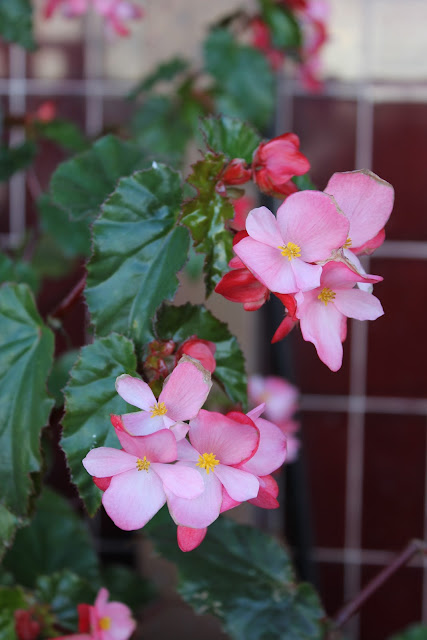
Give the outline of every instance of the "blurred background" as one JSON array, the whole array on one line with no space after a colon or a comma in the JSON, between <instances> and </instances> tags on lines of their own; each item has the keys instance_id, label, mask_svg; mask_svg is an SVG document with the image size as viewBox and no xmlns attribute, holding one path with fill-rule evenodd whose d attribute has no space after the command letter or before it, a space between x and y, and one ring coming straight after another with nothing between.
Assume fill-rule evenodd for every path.
<instances>
[{"instance_id":1,"label":"blurred background","mask_svg":"<svg viewBox=\"0 0 427 640\"><path fill-rule=\"evenodd\" d=\"M329 39L322 55L324 88L314 95L303 90L291 75L278 75L279 89L275 122L271 124L270 137L292 130L301 138L301 150L311 161L313 181L322 190L333 172L367 167L395 186L395 208L386 230L386 242L364 266L385 279L375 290L385 309L385 316L373 323L352 322L346 343L343 368L334 375L318 359L312 344L303 341L297 328L285 342L270 348L269 341L282 316L272 302L260 312L248 313L214 294L209 305L237 335L247 357L249 373L286 375L301 391L302 448L299 461L289 466L281 484L286 496L282 512L256 514L245 508L238 516L287 538L293 548L301 576L316 582L328 613L332 614L413 538L427 537L427 498L426 381L427 339L425 329L427 266L427 197L424 173L427 162L427 3L422 0L330 0ZM47 99L56 101L59 116L71 119L92 137L107 129L110 123L126 122L130 108L124 99L133 85L159 62L179 53L198 62L203 35L212 21L242 5L252 6L243 0L218 0L214 3L191 0L145 0L145 18L133 25L131 37L108 41L100 21L94 14L83 20L37 19L38 51L30 54L15 46L0 45L0 95L3 111L16 118L36 109ZM197 621L169 588L173 575L161 560L153 561L144 543L136 545L101 515L91 524L103 557L132 563L136 555L144 573L152 575L164 592L161 620L156 609L147 614L143 638L160 638L178 624L186 628L187 638L220 637L215 621ZM417 559L401 570L371 598L346 631L351 639L378 640L416 620L427 622L427 560ZM27 228L34 222L34 204L24 176L19 174L0 186L0 238L3 249L19 246ZM51 309L84 270L80 264L65 282L52 264L41 294L41 309ZM52 171L63 157L58 147L45 142L34 167L38 182L46 189ZM75 347L85 343L80 323L85 311L81 303L67 319ZM184 279L179 300L202 301L202 291ZM11 128L10 143L19 144L23 131ZM73 498L65 479L55 477L53 481Z\"/></svg>"}]
</instances>

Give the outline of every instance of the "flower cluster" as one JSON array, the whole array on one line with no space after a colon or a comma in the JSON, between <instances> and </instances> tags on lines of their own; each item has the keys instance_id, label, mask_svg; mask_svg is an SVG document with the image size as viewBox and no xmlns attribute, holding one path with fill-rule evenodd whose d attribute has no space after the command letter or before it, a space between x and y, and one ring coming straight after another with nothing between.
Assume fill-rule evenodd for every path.
<instances>
[{"instance_id":1,"label":"flower cluster","mask_svg":"<svg viewBox=\"0 0 427 640\"><path fill-rule=\"evenodd\" d=\"M44 9L44 14L46 18L50 18L57 10L61 10L64 16L72 18L82 16L92 7L98 14L104 18L107 32L121 36L129 36L129 30L124 22L129 20L140 19L143 15L143 9L135 3L129 0L47 0Z\"/></svg>"},{"instance_id":2,"label":"flower cluster","mask_svg":"<svg viewBox=\"0 0 427 640\"><path fill-rule=\"evenodd\" d=\"M132 635L136 628L136 623L132 616L130 609L122 603L118 602L108 602L109 594L106 588L101 588L93 605L81 604L78 607L79 623L79 633L65 636L58 637L51 640L128 640Z\"/></svg>"},{"instance_id":3,"label":"flower cluster","mask_svg":"<svg viewBox=\"0 0 427 640\"><path fill-rule=\"evenodd\" d=\"M313 343L321 360L333 371L340 369L343 354L342 343L345 339L347 317L362 320L374 320L384 313L378 299L371 294L372 284L383 280L380 276L366 274L359 260L359 255L372 253L385 240L384 227L392 211L394 195L392 186L368 170L333 174L324 192L308 190L291 194L278 209L276 218L266 207L256 208L249 213L246 222L246 231L238 233L234 240L235 257L230 263L231 271L225 275L216 288L217 292L232 301L243 302L246 311L261 307L271 292L281 299L288 313L273 337L273 342L280 340L299 322L304 339Z\"/></svg>"},{"instance_id":4,"label":"flower cluster","mask_svg":"<svg viewBox=\"0 0 427 640\"><path fill-rule=\"evenodd\" d=\"M264 402L246 415L235 411L226 415L201 409L211 388L210 372L202 367L199 361L184 355L166 381L157 400L148 384L129 375L121 375L116 382L116 388L120 396L141 411L110 417L122 449L102 447L91 450L82 462L93 478L95 483L104 492L102 500L105 510L118 527L127 530L141 529L166 502L172 518L177 525L178 544L182 550L188 551L198 546L206 535L207 527L217 519L220 513L248 501L265 508L277 508L278 486L271 474L282 465L286 457L287 439L281 429L273 423L260 417L264 409Z\"/></svg>"}]
</instances>

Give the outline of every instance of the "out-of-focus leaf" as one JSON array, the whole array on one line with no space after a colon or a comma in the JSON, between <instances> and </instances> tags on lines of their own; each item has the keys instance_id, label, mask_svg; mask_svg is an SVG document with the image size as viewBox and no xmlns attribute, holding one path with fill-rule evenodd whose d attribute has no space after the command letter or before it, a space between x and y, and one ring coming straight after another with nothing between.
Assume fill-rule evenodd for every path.
<instances>
[{"instance_id":1,"label":"out-of-focus leaf","mask_svg":"<svg viewBox=\"0 0 427 640\"><path fill-rule=\"evenodd\" d=\"M129 99L134 99L140 95L141 93L149 91L160 82L168 82L174 79L179 74L187 70L189 66L189 62L179 57L175 57L160 64L153 72L148 75L139 83L135 87L129 95Z\"/></svg>"},{"instance_id":2,"label":"out-of-focus leaf","mask_svg":"<svg viewBox=\"0 0 427 640\"><path fill-rule=\"evenodd\" d=\"M6 551L11 545L14 533L19 524L21 524L19 519L5 507L2 505L0 505L0 561Z\"/></svg>"},{"instance_id":3,"label":"out-of-focus leaf","mask_svg":"<svg viewBox=\"0 0 427 640\"><path fill-rule=\"evenodd\" d=\"M31 589L35 587L39 575L46 575L67 569L90 580L96 580L99 576L98 560L89 533L85 524L63 497L45 487L36 504L36 513L29 526L21 529L17 532L13 546L4 559L4 567L14 575L16 582L23 586Z\"/></svg>"},{"instance_id":4,"label":"out-of-focus leaf","mask_svg":"<svg viewBox=\"0 0 427 640\"><path fill-rule=\"evenodd\" d=\"M7 587L0 587L0 640L17 640L15 629L14 611L18 609L23 609L27 608L27 603L24 592L18 587L11 588Z\"/></svg>"},{"instance_id":5,"label":"out-of-focus leaf","mask_svg":"<svg viewBox=\"0 0 427 640\"><path fill-rule=\"evenodd\" d=\"M421 624L413 625L401 632L392 636L389 640L427 640L427 626Z\"/></svg>"},{"instance_id":6,"label":"out-of-focus leaf","mask_svg":"<svg viewBox=\"0 0 427 640\"><path fill-rule=\"evenodd\" d=\"M13 261L4 254L0 254L0 283L7 282L15 282L17 283L28 284L33 293L37 293L39 285L39 279L37 274L33 268L29 263L21 261Z\"/></svg>"},{"instance_id":7,"label":"out-of-focus leaf","mask_svg":"<svg viewBox=\"0 0 427 640\"><path fill-rule=\"evenodd\" d=\"M70 272L70 270L75 262L75 258L65 256L61 248L51 234L43 233L39 239L32 259L31 264L39 279L48 278L58 278Z\"/></svg>"},{"instance_id":8,"label":"out-of-focus leaf","mask_svg":"<svg viewBox=\"0 0 427 640\"><path fill-rule=\"evenodd\" d=\"M38 121L36 126L38 135L56 143L68 151L77 152L81 152L88 148L89 143L79 128L71 121L59 119L55 119L48 122L42 122Z\"/></svg>"},{"instance_id":9,"label":"out-of-focus leaf","mask_svg":"<svg viewBox=\"0 0 427 640\"><path fill-rule=\"evenodd\" d=\"M275 99L275 92L274 77L267 60L261 52L249 46L238 43L230 31L223 29L214 29L205 42L204 53L206 70L213 76L216 82L215 92L217 99L217 107L219 112L229 116L234 116L248 121L260 129L265 128L273 114Z\"/></svg>"},{"instance_id":10,"label":"out-of-focus leaf","mask_svg":"<svg viewBox=\"0 0 427 640\"><path fill-rule=\"evenodd\" d=\"M176 225L180 209L182 196L179 174L161 164L152 169L137 173L120 181L117 189L102 207L102 213L93 226L93 238L94 248L92 257L88 264L88 276L85 294L97 335L106 335L114 330L133 338L138 348L152 338L152 320L157 309L163 301L172 299L178 287L177 272L183 267L187 257L189 245L189 235L187 229Z\"/></svg>"},{"instance_id":11,"label":"out-of-focus leaf","mask_svg":"<svg viewBox=\"0 0 427 640\"><path fill-rule=\"evenodd\" d=\"M39 576L36 583L35 595L40 603L49 603L50 609L54 615L60 627L70 631L77 631L78 619L77 605L81 603L93 604L96 596L96 589L93 584L78 576L66 569L47 576Z\"/></svg>"},{"instance_id":12,"label":"out-of-focus leaf","mask_svg":"<svg viewBox=\"0 0 427 640\"><path fill-rule=\"evenodd\" d=\"M32 30L32 3L28 0L2 0L0 3L0 37L9 42L16 43L28 49L34 49L34 42Z\"/></svg>"},{"instance_id":13,"label":"out-of-focus leaf","mask_svg":"<svg viewBox=\"0 0 427 640\"><path fill-rule=\"evenodd\" d=\"M52 364L54 341L53 334L43 323L37 311L31 292L26 285L3 285L0 289L0 356L2 363L0 374L0 483L3 506L19 517L26 516L29 498L35 488L30 475L38 473L41 465L40 444L41 429L46 425L54 401L47 396L46 381Z\"/></svg>"},{"instance_id":14,"label":"out-of-focus leaf","mask_svg":"<svg viewBox=\"0 0 427 640\"><path fill-rule=\"evenodd\" d=\"M210 150L219 153L223 153L228 159L239 158L245 160L249 165L252 161L252 157L255 150L261 141L260 137L250 125L235 118L231 118L226 116L212 116L202 120L201 125L201 129L205 137L206 143Z\"/></svg>"},{"instance_id":15,"label":"out-of-focus leaf","mask_svg":"<svg viewBox=\"0 0 427 640\"><path fill-rule=\"evenodd\" d=\"M77 360L79 354L79 350L70 350L57 358L54 362L51 373L48 380L48 387L49 393L55 398L55 407L61 407L64 403L64 398L63 391L69 379L71 370Z\"/></svg>"},{"instance_id":16,"label":"out-of-focus leaf","mask_svg":"<svg viewBox=\"0 0 427 640\"><path fill-rule=\"evenodd\" d=\"M101 577L101 584L109 590L110 594L110 600L115 600L126 604L135 612L140 608L148 603L155 595L155 590L153 585L139 575L133 570L123 565L108 565L102 570Z\"/></svg>"},{"instance_id":17,"label":"out-of-focus leaf","mask_svg":"<svg viewBox=\"0 0 427 640\"><path fill-rule=\"evenodd\" d=\"M42 229L54 240L56 245L66 257L85 256L89 256L91 248L90 231L90 226L89 221L85 219L79 220L71 220L68 213L53 203L47 194L45 194L39 198L37 204L40 215L40 224Z\"/></svg>"},{"instance_id":18,"label":"out-of-focus leaf","mask_svg":"<svg viewBox=\"0 0 427 640\"><path fill-rule=\"evenodd\" d=\"M63 435L61 444L66 454L72 480L76 485L89 513L93 515L101 502L101 492L94 484L91 477L83 467L82 461L91 448L103 446L120 448L119 443L110 422L110 414L121 414L127 411L127 405L115 391L115 379L124 372L136 376L136 361L132 342L122 336L114 334L110 336L95 340L94 343L83 348L79 359L71 371L70 379L64 393L66 401L66 412L63 422Z\"/></svg>"},{"instance_id":19,"label":"out-of-focus leaf","mask_svg":"<svg viewBox=\"0 0 427 640\"><path fill-rule=\"evenodd\" d=\"M240 525L226 518L220 518L209 528L206 538L200 547L190 553L181 553L176 542L176 526L167 526L159 519L154 519L146 531L159 553L177 565L179 576L178 591L185 601L193 607L197 613L211 613L220 619L226 633L236 640L323 640L325 631L322 623L325 616L316 593L310 584L296 583L288 553L275 539L255 529Z\"/></svg>"},{"instance_id":20,"label":"out-of-focus leaf","mask_svg":"<svg viewBox=\"0 0 427 640\"><path fill-rule=\"evenodd\" d=\"M232 257L232 235L225 227L226 220L234 217L234 209L228 199L217 192L216 188L226 161L224 156L208 153L202 160L193 165L193 173L188 177L188 182L197 189L197 195L184 204L182 221L190 230L192 234L196 251L205 254L204 270L207 295L211 293L223 275L228 269L228 263Z\"/></svg>"},{"instance_id":21,"label":"out-of-focus leaf","mask_svg":"<svg viewBox=\"0 0 427 640\"><path fill-rule=\"evenodd\" d=\"M98 141L88 150L59 165L51 178L51 193L54 203L65 210L74 221L86 217L89 222L98 214L101 204L114 190L119 179L130 174L137 169L147 166L147 162L141 150L132 143L123 141L109 134Z\"/></svg>"},{"instance_id":22,"label":"out-of-focus leaf","mask_svg":"<svg viewBox=\"0 0 427 640\"><path fill-rule=\"evenodd\" d=\"M262 17L269 27L272 39L273 46L279 49L287 50L291 49L295 50L302 45L302 36L301 29L297 20L291 10L281 5L276 4L269 0L265 0L261 2L262 10Z\"/></svg>"},{"instance_id":23,"label":"out-of-focus leaf","mask_svg":"<svg viewBox=\"0 0 427 640\"><path fill-rule=\"evenodd\" d=\"M291 180L295 183L299 190L316 190L317 188L307 173L303 175L299 176L294 176Z\"/></svg>"},{"instance_id":24,"label":"out-of-focus leaf","mask_svg":"<svg viewBox=\"0 0 427 640\"><path fill-rule=\"evenodd\" d=\"M245 410L247 403L247 387L244 358L236 338L230 332L226 324L217 319L205 307L188 304L179 307L175 307L166 305L159 310L156 326L156 332L159 339L166 340L171 339L178 343L183 342L192 335L196 335L201 339L210 341L216 344L215 358L216 362L216 368L213 376L221 382L233 403L240 403Z\"/></svg>"},{"instance_id":25,"label":"out-of-focus leaf","mask_svg":"<svg viewBox=\"0 0 427 640\"><path fill-rule=\"evenodd\" d=\"M36 145L30 141L26 141L20 145L13 147L0 147L0 181L6 181L17 172L26 169L34 160L37 150ZM1 24L1 7L0 9L0 26Z\"/></svg>"}]
</instances>

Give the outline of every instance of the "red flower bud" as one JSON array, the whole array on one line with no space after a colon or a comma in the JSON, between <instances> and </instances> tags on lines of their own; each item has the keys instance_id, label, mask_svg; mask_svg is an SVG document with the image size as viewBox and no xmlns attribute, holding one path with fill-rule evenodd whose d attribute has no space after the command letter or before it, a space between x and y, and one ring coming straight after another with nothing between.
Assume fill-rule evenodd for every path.
<instances>
[{"instance_id":1,"label":"red flower bud","mask_svg":"<svg viewBox=\"0 0 427 640\"><path fill-rule=\"evenodd\" d=\"M233 270L225 274L219 283L215 286L215 291L227 299L233 302L243 303L245 311L253 311L258 309L265 303L269 296L269 291L261 282L260 283L238 258L234 258L230 263Z\"/></svg>"},{"instance_id":2,"label":"red flower bud","mask_svg":"<svg viewBox=\"0 0 427 640\"><path fill-rule=\"evenodd\" d=\"M286 133L267 142L260 144L254 155L253 165L253 179L261 190L270 195L281 197L288 195L298 190L296 186L291 180L293 176L305 174L310 169L310 165L307 159L299 150L299 137L292 133Z\"/></svg>"},{"instance_id":3,"label":"red flower bud","mask_svg":"<svg viewBox=\"0 0 427 640\"><path fill-rule=\"evenodd\" d=\"M35 113L35 119L40 122L47 123L51 122L56 116L56 104L52 101L46 101L41 104L38 108Z\"/></svg>"},{"instance_id":4,"label":"red flower bud","mask_svg":"<svg viewBox=\"0 0 427 640\"><path fill-rule=\"evenodd\" d=\"M215 355L216 345L212 342L200 339L196 336L192 336L183 343L179 349L176 356L176 361L177 363L184 353L185 354L198 360L204 368L213 373L216 367Z\"/></svg>"},{"instance_id":5,"label":"red flower bud","mask_svg":"<svg viewBox=\"0 0 427 640\"><path fill-rule=\"evenodd\" d=\"M14 612L15 624L15 631L19 640L37 640L41 630L41 626L39 622L33 619L33 610L27 610L19 609Z\"/></svg>"},{"instance_id":6,"label":"red flower bud","mask_svg":"<svg viewBox=\"0 0 427 640\"><path fill-rule=\"evenodd\" d=\"M235 158L231 161L226 168L222 176L222 181L227 185L238 185L243 184L247 182L251 179L251 169L247 167L245 160Z\"/></svg>"}]
</instances>

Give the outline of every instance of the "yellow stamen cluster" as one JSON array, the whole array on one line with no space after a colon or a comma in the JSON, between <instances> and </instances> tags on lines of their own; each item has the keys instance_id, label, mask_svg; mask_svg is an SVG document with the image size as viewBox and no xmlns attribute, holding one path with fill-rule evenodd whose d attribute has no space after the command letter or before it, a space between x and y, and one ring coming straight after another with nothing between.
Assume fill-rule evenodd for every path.
<instances>
[{"instance_id":1,"label":"yellow stamen cluster","mask_svg":"<svg viewBox=\"0 0 427 640\"><path fill-rule=\"evenodd\" d=\"M136 464L138 471L142 471L143 470L148 471L151 463L146 458L146 456L145 455L142 461L140 458L137 459Z\"/></svg>"},{"instance_id":2,"label":"yellow stamen cluster","mask_svg":"<svg viewBox=\"0 0 427 640\"><path fill-rule=\"evenodd\" d=\"M152 418L156 416L161 416L167 413L167 409L165 404L166 403L162 402L161 403L157 403L154 405L150 407L151 415Z\"/></svg>"},{"instance_id":3,"label":"yellow stamen cluster","mask_svg":"<svg viewBox=\"0 0 427 640\"><path fill-rule=\"evenodd\" d=\"M196 466L205 469L208 475L219 463L219 460L217 460L215 454L211 453L205 453L199 456L198 464L197 462Z\"/></svg>"},{"instance_id":4,"label":"yellow stamen cluster","mask_svg":"<svg viewBox=\"0 0 427 640\"><path fill-rule=\"evenodd\" d=\"M287 245L277 247L281 250L281 254L285 257L287 257L290 262L293 259L301 257L301 248L296 244L288 241Z\"/></svg>"},{"instance_id":5,"label":"yellow stamen cluster","mask_svg":"<svg viewBox=\"0 0 427 640\"><path fill-rule=\"evenodd\" d=\"M107 616L103 617L99 620L99 628L104 631L109 630L111 626L111 618Z\"/></svg>"},{"instance_id":6,"label":"yellow stamen cluster","mask_svg":"<svg viewBox=\"0 0 427 640\"><path fill-rule=\"evenodd\" d=\"M347 249L351 247L352 245L352 241L350 237L349 236L343 246L343 248Z\"/></svg>"},{"instance_id":7,"label":"yellow stamen cluster","mask_svg":"<svg viewBox=\"0 0 427 640\"><path fill-rule=\"evenodd\" d=\"M317 298L321 301L327 306L328 302L330 302L334 300L336 296L336 293L331 289L325 286L319 294Z\"/></svg>"}]
</instances>

